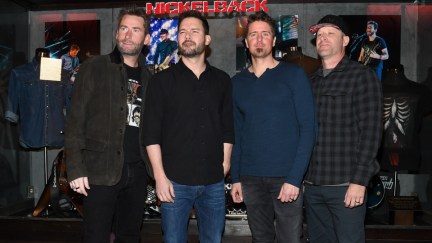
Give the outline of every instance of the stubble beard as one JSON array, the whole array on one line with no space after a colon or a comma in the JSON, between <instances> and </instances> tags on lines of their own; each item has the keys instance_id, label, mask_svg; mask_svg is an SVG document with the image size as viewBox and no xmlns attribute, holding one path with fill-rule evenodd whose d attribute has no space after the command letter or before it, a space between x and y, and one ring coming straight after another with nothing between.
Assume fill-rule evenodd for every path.
<instances>
[{"instance_id":1,"label":"stubble beard","mask_svg":"<svg viewBox=\"0 0 432 243\"><path fill-rule=\"evenodd\" d=\"M205 51L205 47L204 43L201 43L197 45L196 43L189 41L187 42L193 43L197 47L195 48L190 48L189 50L185 48L183 48L183 46L185 43L184 41L182 45L179 45L178 50L178 51L181 56L188 57L193 57L197 56L201 54Z\"/></svg>"},{"instance_id":2,"label":"stubble beard","mask_svg":"<svg viewBox=\"0 0 432 243\"><path fill-rule=\"evenodd\" d=\"M119 50L122 55L132 56L136 56L139 55L143 46L143 44L137 44L133 42L130 42L135 46L131 49L127 49L122 47L121 44L124 40L120 40L118 41L117 42L117 46Z\"/></svg>"},{"instance_id":3,"label":"stubble beard","mask_svg":"<svg viewBox=\"0 0 432 243\"><path fill-rule=\"evenodd\" d=\"M330 54L330 50L328 49L324 49L318 48L317 51L318 55L322 58L323 58L329 55Z\"/></svg>"}]
</instances>

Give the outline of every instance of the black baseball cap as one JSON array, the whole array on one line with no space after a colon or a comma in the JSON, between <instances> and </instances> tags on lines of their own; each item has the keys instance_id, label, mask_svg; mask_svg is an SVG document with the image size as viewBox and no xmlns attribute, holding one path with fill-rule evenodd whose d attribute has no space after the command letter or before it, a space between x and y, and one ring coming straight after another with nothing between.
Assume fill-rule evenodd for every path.
<instances>
[{"instance_id":1,"label":"black baseball cap","mask_svg":"<svg viewBox=\"0 0 432 243\"><path fill-rule=\"evenodd\" d=\"M349 35L349 29L342 18L340 16L332 15L327 15L325 16L319 20L317 24L310 27L309 30L312 34L316 34L320 28L328 26L330 27L334 27L342 31L345 35Z\"/></svg>"},{"instance_id":2,"label":"black baseball cap","mask_svg":"<svg viewBox=\"0 0 432 243\"><path fill-rule=\"evenodd\" d=\"M161 29L160 34L168 34L168 30L166 29Z\"/></svg>"}]
</instances>

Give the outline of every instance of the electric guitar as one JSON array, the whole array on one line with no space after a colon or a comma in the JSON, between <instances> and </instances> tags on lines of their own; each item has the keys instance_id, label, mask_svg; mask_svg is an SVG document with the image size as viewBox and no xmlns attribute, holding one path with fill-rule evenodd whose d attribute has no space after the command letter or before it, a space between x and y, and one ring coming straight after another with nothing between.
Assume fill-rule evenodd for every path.
<instances>
[{"instance_id":1,"label":"electric guitar","mask_svg":"<svg viewBox=\"0 0 432 243\"><path fill-rule=\"evenodd\" d=\"M381 204L384 199L385 195L385 189L384 185L382 181L378 175L375 175L371 180L368 186L367 191L368 196L367 197L367 208L371 209L377 207Z\"/></svg>"},{"instance_id":2,"label":"electric guitar","mask_svg":"<svg viewBox=\"0 0 432 243\"><path fill-rule=\"evenodd\" d=\"M176 56L178 49L177 49L173 51L170 55L166 57L164 61L160 64L156 66L155 70L157 71L155 72L159 72L164 70L168 68L171 61Z\"/></svg>"},{"instance_id":3,"label":"electric guitar","mask_svg":"<svg viewBox=\"0 0 432 243\"><path fill-rule=\"evenodd\" d=\"M78 66L73 69L74 70L69 71L67 75L68 75L69 78L71 78L74 73L75 72L79 70L80 66L79 64Z\"/></svg>"},{"instance_id":4,"label":"electric guitar","mask_svg":"<svg viewBox=\"0 0 432 243\"><path fill-rule=\"evenodd\" d=\"M65 154L62 149L58 154L53 163L51 174L46 185L38 202L32 214L33 218L39 216L48 206L52 207L55 213L61 215L62 213L61 208L59 204L60 194L65 195L69 200L80 215L83 216L82 195L76 192L71 189L67 179L65 158L66 158Z\"/></svg>"}]
</instances>

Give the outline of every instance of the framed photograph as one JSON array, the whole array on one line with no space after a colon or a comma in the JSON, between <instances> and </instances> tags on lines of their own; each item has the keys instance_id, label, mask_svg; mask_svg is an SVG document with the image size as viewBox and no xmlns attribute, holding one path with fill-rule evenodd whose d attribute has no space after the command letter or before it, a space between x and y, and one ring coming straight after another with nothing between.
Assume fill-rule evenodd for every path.
<instances>
[{"instance_id":1,"label":"framed photograph","mask_svg":"<svg viewBox=\"0 0 432 243\"><path fill-rule=\"evenodd\" d=\"M165 68L171 64L177 62L179 58L177 52L177 42L178 32L177 28L178 24L178 18L151 18L150 23L150 31L151 39L146 60L147 64L159 65L164 64Z\"/></svg>"},{"instance_id":2,"label":"framed photograph","mask_svg":"<svg viewBox=\"0 0 432 243\"><path fill-rule=\"evenodd\" d=\"M389 59L384 61L384 70L388 67L400 64L401 59L400 55L401 43L401 15L344 15L343 17L345 21L349 26L351 31L350 42L346 50L347 55L353 60L357 61L360 54L362 43L367 37L367 21L375 21L378 25L376 35L384 40L386 44L389 56Z\"/></svg>"}]
</instances>

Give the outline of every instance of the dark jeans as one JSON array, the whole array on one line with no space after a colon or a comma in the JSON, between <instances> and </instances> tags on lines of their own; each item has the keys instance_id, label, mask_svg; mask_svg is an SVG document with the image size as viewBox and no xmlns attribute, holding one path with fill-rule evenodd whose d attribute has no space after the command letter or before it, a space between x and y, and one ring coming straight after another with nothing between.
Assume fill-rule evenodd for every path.
<instances>
[{"instance_id":1,"label":"dark jeans","mask_svg":"<svg viewBox=\"0 0 432 243\"><path fill-rule=\"evenodd\" d=\"M171 181L173 185L175 194L174 203L163 202L161 208L163 235L164 243L187 243L187 231L189 220L189 216L193 206L196 213L199 232L199 241L202 243L220 243L225 225L225 194L223 181L214 184L206 185L198 185L196 186L179 184Z\"/></svg>"},{"instance_id":2,"label":"dark jeans","mask_svg":"<svg viewBox=\"0 0 432 243\"><path fill-rule=\"evenodd\" d=\"M374 69L377 75L379 80L381 81L382 80L382 76L383 66L381 65L374 68Z\"/></svg>"},{"instance_id":3,"label":"dark jeans","mask_svg":"<svg viewBox=\"0 0 432 243\"><path fill-rule=\"evenodd\" d=\"M244 201L247 208L247 212L248 222L251 230L254 243L274 243L275 236L278 243L298 243L302 242L302 224L303 226L302 210L303 200L302 191L300 188L300 194L297 200L291 203L283 203L277 199L283 184L287 179L284 177L266 177L242 176L241 179Z\"/></svg>"},{"instance_id":4,"label":"dark jeans","mask_svg":"<svg viewBox=\"0 0 432 243\"><path fill-rule=\"evenodd\" d=\"M383 64L379 64L376 66L370 66L369 64L369 67L373 69L377 75L377 76L380 81L382 80Z\"/></svg>"},{"instance_id":5,"label":"dark jeans","mask_svg":"<svg viewBox=\"0 0 432 243\"><path fill-rule=\"evenodd\" d=\"M147 190L147 173L144 163L138 163L124 164L121 178L118 184L111 186L90 185L90 189L87 197L83 200L84 212L83 224L84 228L84 243L108 243L112 231L115 236L115 242L125 242L129 243L136 242L140 242L140 232L143 220L143 216Z\"/></svg>"},{"instance_id":6,"label":"dark jeans","mask_svg":"<svg viewBox=\"0 0 432 243\"><path fill-rule=\"evenodd\" d=\"M345 195L348 187L346 186L317 186L305 184L305 189L304 194L307 223L308 235L311 243L364 243L365 241L364 221L366 212L365 202L362 206L354 208L346 208L344 204Z\"/></svg>"}]
</instances>

